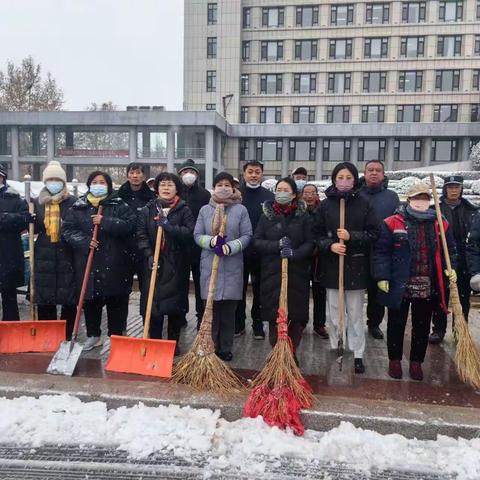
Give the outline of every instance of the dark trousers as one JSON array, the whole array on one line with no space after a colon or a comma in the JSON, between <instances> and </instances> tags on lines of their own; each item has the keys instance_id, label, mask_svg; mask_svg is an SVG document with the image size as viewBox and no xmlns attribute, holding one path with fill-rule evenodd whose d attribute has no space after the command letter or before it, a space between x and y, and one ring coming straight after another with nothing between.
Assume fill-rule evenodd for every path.
<instances>
[{"instance_id":1,"label":"dark trousers","mask_svg":"<svg viewBox=\"0 0 480 480\"><path fill-rule=\"evenodd\" d=\"M461 304L464 317L467 322L469 314L471 289L470 284L470 275L460 272L458 274L457 285ZM433 318L433 326L432 328L433 332L438 333L443 336L446 332L447 322L447 314L442 310L440 305L438 303L434 309ZM447 303L449 300L449 289L447 286L446 293Z\"/></svg>"},{"instance_id":2,"label":"dark trousers","mask_svg":"<svg viewBox=\"0 0 480 480\"><path fill-rule=\"evenodd\" d=\"M122 335L127 323L129 295L117 295L119 296L96 297L94 299L86 301L84 307L85 319L87 332L87 336L101 337L101 322L103 306L106 306L107 312L108 336L115 335Z\"/></svg>"},{"instance_id":3,"label":"dark trousers","mask_svg":"<svg viewBox=\"0 0 480 480\"><path fill-rule=\"evenodd\" d=\"M1 290L2 307L3 315L2 320L19 320L19 313L17 299L17 293L15 287L14 288Z\"/></svg>"},{"instance_id":4,"label":"dark trousers","mask_svg":"<svg viewBox=\"0 0 480 480\"><path fill-rule=\"evenodd\" d=\"M312 283L313 309L313 324L314 328L324 327L326 322L326 289L320 285L321 284L312 280L311 285Z\"/></svg>"},{"instance_id":5,"label":"dark trousers","mask_svg":"<svg viewBox=\"0 0 480 480\"><path fill-rule=\"evenodd\" d=\"M74 305L63 305L61 309L61 315L60 319L66 321L66 336L67 340L70 340L72 335L75 319L77 307ZM57 305L38 305L38 320L54 320L58 319L57 312Z\"/></svg>"},{"instance_id":6,"label":"dark trousers","mask_svg":"<svg viewBox=\"0 0 480 480\"><path fill-rule=\"evenodd\" d=\"M368 328L374 328L379 327L383 319L385 311L385 307L379 304L377 301L378 290L377 283L372 277L369 277L367 285L367 295L368 297L366 313L367 313L367 324Z\"/></svg>"},{"instance_id":7,"label":"dark trousers","mask_svg":"<svg viewBox=\"0 0 480 480\"><path fill-rule=\"evenodd\" d=\"M403 299L399 309L388 309L387 337L388 355L390 360L401 360L403 355L404 334L409 310L411 305L411 319L412 325L411 342L410 361L423 363L425 357L430 329L430 324L435 302L430 298L426 299Z\"/></svg>"},{"instance_id":8,"label":"dark trousers","mask_svg":"<svg viewBox=\"0 0 480 480\"><path fill-rule=\"evenodd\" d=\"M167 331L167 336L168 340L172 340L179 341L181 327L183 320L183 315L179 314L168 315ZM151 319L150 330L150 338L155 339L162 339L164 322L164 315L152 315Z\"/></svg>"},{"instance_id":9,"label":"dark trousers","mask_svg":"<svg viewBox=\"0 0 480 480\"><path fill-rule=\"evenodd\" d=\"M293 349L294 353L295 353L300 343L302 336L304 328L301 324L294 322L290 322L288 325L288 335L292 342ZM269 342L272 347L276 344L277 340L277 325L276 320L274 322L270 322L269 327Z\"/></svg>"},{"instance_id":10,"label":"dark trousers","mask_svg":"<svg viewBox=\"0 0 480 480\"><path fill-rule=\"evenodd\" d=\"M244 255L244 273L243 294L242 299L237 306L235 318L235 331L238 332L245 329L246 313L246 297L249 277L251 277L251 282L253 297L252 301L251 316L254 325L262 323L261 318L260 291L260 275L261 277L260 260L258 257L253 257Z\"/></svg>"},{"instance_id":11,"label":"dark trousers","mask_svg":"<svg viewBox=\"0 0 480 480\"><path fill-rule=\"evenodd\" d=\"M239 302L236 300L223 300L221 301L215 301L213 307L212 337L214 342L216 351L221 352L232 352L235 328L235 313Z\"/></svg>"},{"instance_id":12,"label":"dark trousers","mask_svg":"<svg viewBox=\"0 0 480 480\"><path fill-rule=\"evenodd\" d=\"M201 297L200 274L200 256L195 255L191 258L190 265L188 274L185 280L185 295L184 302L187 307L186 313L182 317L181 323L187 321L185 317L189 310L189 303L188 298L190 282L190 276L189 274L191 269L193 279L195 296L195 306L197 321L197 325L200 325L204 312L204 302Z\"/></svg>"}]
</instances>

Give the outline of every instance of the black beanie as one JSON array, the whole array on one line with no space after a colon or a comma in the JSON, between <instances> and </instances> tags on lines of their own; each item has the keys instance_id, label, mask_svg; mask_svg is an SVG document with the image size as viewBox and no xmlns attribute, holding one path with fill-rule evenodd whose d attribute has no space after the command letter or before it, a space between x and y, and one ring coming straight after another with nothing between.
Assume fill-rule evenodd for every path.
<instances>
[{"instance_id":1,"label":"black beanie","mask_svg":"<svg viewBox=\"0 0 480 480\"><path fill-rule=\"evenodd\" d=\"M357 169L353 163L349 162L344 162L337 164L334 168L331 177L332 184L335 184L335 179L339 171L343 169L347 169L353 175L354 179L354 186L358 185L359 179L359 174Z\"/></svg>"},{"instance_id":2,"label":"black beanie","mask_svg":"<svg viewBox=\"0 0 480 480\"><path fill-rule=\"evenodd\" d=\"M193 159L190 158L183 162L177 172L179 176L183 170L187 169L191 169L195 171L196 171L197 175L200 173Z\"/></svg>"}]
</instances>

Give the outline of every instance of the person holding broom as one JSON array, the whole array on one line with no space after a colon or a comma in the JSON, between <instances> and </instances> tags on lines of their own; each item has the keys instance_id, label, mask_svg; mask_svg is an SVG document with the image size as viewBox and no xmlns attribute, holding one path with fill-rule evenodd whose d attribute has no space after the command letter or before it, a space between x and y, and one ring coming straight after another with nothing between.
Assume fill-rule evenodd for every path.
<instances>
[{"instance_id":1,"label":"person holding broom","mask_svg":"<svg viewBox=\"0 0 480 480\"><path fill-rule=\"evenodd\" d=\"M194 219L191 211L184 201L179 196L181 181L179 177L173 173L163 172L155 178L154 189L158 194L158 198L150 201L140 212L137 223L137 231L136 235L138 248L144 260L144 270L152 270L154 261L153 257L158 227L161 226L163 230L162 246L159 261L151 319L150 332L150 338L162 339L164 316L168 315L167 339L177 341L176 355L180 354L178 344L182 322L188 309L188 284L190 268L188 258L185 254L185 249L189 248L193 239ZM146 282L142 296L141 312L144 317L149 286Z\"/></svg>"},{"instance_id":2,"label":"person holding broom","mask_svg":"<svg viewBox=\"0 0 480 480\"><path fill-rule=\"evenodd\" d=\"M261 257L261 290L262 320L269 323L269 341L273 348L277 341L277 314L281 282L281 266L283 258L288 258L288 317L289 321L288 332L295 353L300 343L303 331L308 322L309 310L310 267L314 245L312 230L312 222L305 203L300 197L295 181L290 177L286 177L277 182L275 190L275 200L263 203L263 211L254 235L254 247Z\"/></svg>"},{"instance_id":3,"label":"person holding broom","mask_svg":"<svg viewBox=\"0 0 480 480\"><path fill-rule=\"evenodd\" d=\"M412 328L409 372L412 379L419 381L423 380L422 364L426 353L433 310L437 303L447 313L445 290L447 280L456 281L456 274L454 269L448 279L439 234L440 229L436 217L436 213L430 206L432 196L429 187L423 182L412 185L407 192L407 205L399 209L396 214L385 219L382 226L381 235L374 248L372 270L379 289L378 300L388 308L387 339L390 378L402 379L402 364L404 334L408 315L410 308ZM455 246L452 233L447 221L443 220L448 248L452 264L455 265Z\"/></svg>"},{"instance_id":4,"label":"person holding broom","mask_svg":"<svg viewBox=\"0 0 480 480\"><path fill-rule=\"evenodd\" d=\"M84 347L86 351L102 345L101 336L101 322L103 306L107 305L108 335L123 335L127 323L129 295L132 289L133 265L132 239L135 227L135 214L125 202L119 198L113 190L112 178L106 173L101 171L93 171L86 181L88 192L74 203L63 221L61 232L66 241L73 248L76 284L78 289L82 283L90 247L95 248L93 266L86 294L84 308L87 337ZM99 225L99 232L97 241L92 239L94 225Z\"/></svg>"},{"instance_id":5,"label":"person holding broom","mask_svg":"<svg viewBox=\"0 0 480 480\"><path fill-rule=\"evenodd\" d=\"M214 255L222 257L219 266L214 301L213 312L212 335L218 357L225 361L231 361L233 357L232 353L235 325L235 314L238 302L242 300L243 286L243 252L251 241L252 235L252 228L247 209L242 204L242 199L239 190L235 188L233 176L225 172L221 172L214 177L212 197L208 205L203 206L200 210L194 231L194 241L202 248L200 263L200 278L202 299L207 299ZM225 232L224 236L219 235L220 229L226 215L226 221Z\"/></svg>"},{"instance_id":6,"label":"person holding broom","mask_svg":"<svg viewBox=\"0 0 480 480\"><path fill-rule=\"evenodd\" d=\"M348 161L335 166L331 176L332 184L325 192L326 197L317 209L314 222L314 232L320 255L316 275L321 285L327 289L327 306L331 349L337 349L339 335L346 336L350 350L354 352L354 365L355 373L362 374L365 370L363 359L366 342L363 315L363 304L368 281L370 248L379 236L380 230L379 220L371 203L360 194L358 169ZM346 318L343 332L339 332L339 297L339 274L340 256L344 256L344 279ZM345 205L345 227L340 229L340 207L342 200Z\"/></svg>"},{"instance_id":7,"label":"person holding broom","mask_svg":"<svg viewBox=\"0 0 480 480\"><path fill-rule=\"evenodd\" d=\"M68 191L66 184L66 174L59 161L51 161L44 170L42 176L44 186L34 204L36 217L35 222L35 231L38 235L35 244L35 300L38 306L38 320L57 320L57 305L61 305L61 314L60 318L66 321L66 338L70 341L75 319L77 299L75 284L75 275L72 248L61 235L61 226L69 210L77 200Z\"/></svg>"}]
</instances>

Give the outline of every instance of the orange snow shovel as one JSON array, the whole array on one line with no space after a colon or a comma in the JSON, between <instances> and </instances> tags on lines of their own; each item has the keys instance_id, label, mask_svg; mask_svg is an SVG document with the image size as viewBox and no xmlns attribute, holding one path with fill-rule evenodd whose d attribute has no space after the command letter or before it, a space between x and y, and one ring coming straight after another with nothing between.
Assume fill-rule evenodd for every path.
<instances>
[{"instance_id":1,"label":"orange snow shovel","mask_svg":"<svg viewBox=\"0 0 480 480\"><path fill-rule=\"evenodd\" d=\"M159 226L157 230L156 240L154 254L154 262L151 274L143 333L143 338L126 337L113 335L110 337L111 345L109 358L105 367L106 371L111 371L170 378L172 374L173 360L176 342L171 340L149 339L150 323L157 276L157 268L160 255L163 229Z\"/></svg>"},{"instance_id":2,"label":"orange snow shovel","mask_svg":"<svg viewBox=\"0 0 480 480\"><path fill-rule=\"evenodd\" d=\"M0 322L0 353L46 352L54 352L65 338L65 326L66 322L63 320L51 320L39 321L35 301L35 284L34 277L35 273L34 262L34 223L29 223L29 252L30 274L30 314L31 320L21 321L6 321ZM29 206L29 213L34 215L34 208L31 198L31 188L30 175L25 175L25 197Z\"/></svg>"}]
</instances>

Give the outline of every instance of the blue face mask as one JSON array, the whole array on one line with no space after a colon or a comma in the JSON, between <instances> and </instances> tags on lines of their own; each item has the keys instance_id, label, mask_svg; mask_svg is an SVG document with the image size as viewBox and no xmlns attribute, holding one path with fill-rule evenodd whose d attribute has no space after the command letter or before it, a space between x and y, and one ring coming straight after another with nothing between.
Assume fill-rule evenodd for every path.
<instances>
[{"instance_id":1,"label":"blue face mask","mask_svg":"<svg viewBox=\"0 0 480 480\"><path fill-rule=\"evenodd\" d=\"M301 193L302 192L305 185L306 185L306 181L304 180L302 180L298 179L300 180L295 180L296 185L299 193Z\"/></svg>"},{"instance_id":2,"label":"blue face mask","mask_svg":"<svg viewBox=\"0 0 480 480\"><path fill-rule=\"evenodd\" d=\"M47 189L50 194L55 195L61 192L64 188L64 183L60 181L46 181L45 184L46 189Z\"/></svg>"},{"instance_id":3,"label":"blue face mask","mask_svg":"<svg viewBox=\"0 0 480 480\"><path fill-rule=\"evenodd\" d=\"M99 197L106 196L108 193L108 187L107 185L97 184L91 184L89 188L90 193L95 197Z\"/></svg>"}]
</instances>

